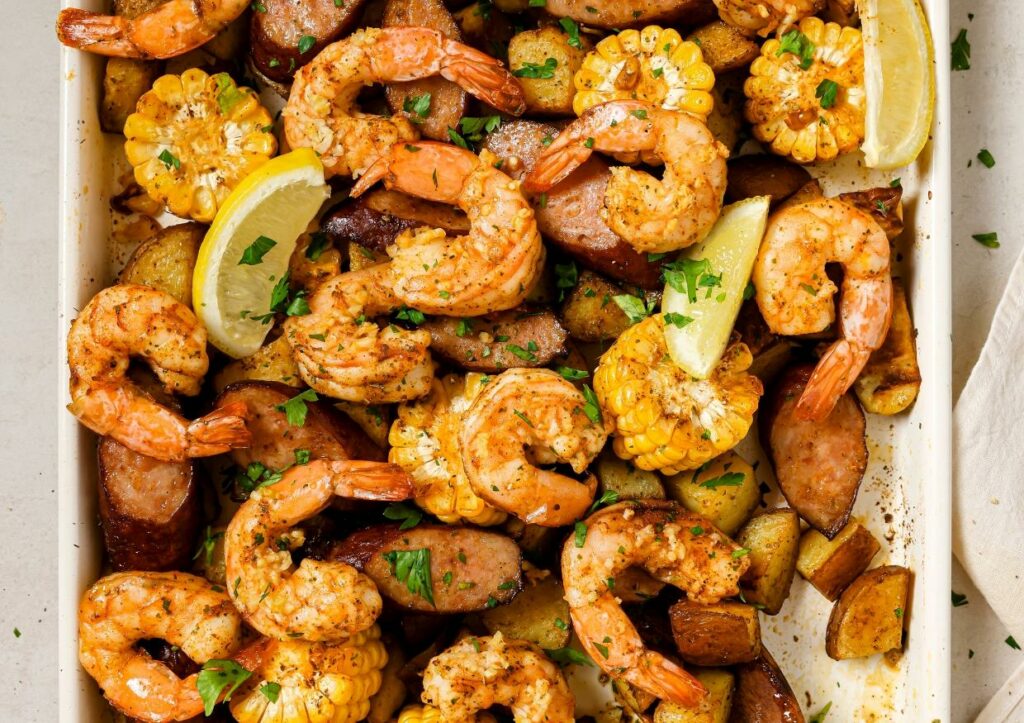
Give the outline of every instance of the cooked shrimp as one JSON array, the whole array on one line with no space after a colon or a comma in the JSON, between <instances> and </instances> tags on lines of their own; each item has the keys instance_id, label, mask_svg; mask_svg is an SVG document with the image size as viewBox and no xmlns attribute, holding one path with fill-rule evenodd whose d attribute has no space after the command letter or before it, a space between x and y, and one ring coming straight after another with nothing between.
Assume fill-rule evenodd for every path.
<instances>
[{"instance_id":1,"label":"cooked shrimp","mask_svg":"<svg viewBox=\"0 0 1024 723\"><path fill-rule=\"evenodd\" d=\"M584 482L536 465L569 464L576 473L582 473L601 450L611 429L611 420L592 419L588 401L572 384L551 370L518 368L506 371L491 380L464 415L459 440L466 475L477 494L492 505L515 515L526 522L546 526L563 526L581 518L593 501L597 480L591 473Z\"/></svg>"},{"instance_id":2,"label":"cooked shrimp","mask_svg":"<svg viewBox=\"0 0 1024 723\"><path fill-rule=\"evenodd\" d=\"M779 34L785 33L800 19L814 15L824 8L826 0L714 0L722 20L749 35L757 34L766 37L777 30Z\"/></svg>"},{"instance_id":3,"label":"cooked shrimp","mask_svg":"<svg viewBox=\"0 0 1024 723\"><path fill-rule=\"evenodd\" d=\"M839 339L830 346L818 363L796 407L796 416L809 420L821 420L828 416L839 398L850 388L874 351L884 343L890 323L893 304L893 289L890 268L890 246L884 230L867 214L837 199L819 199L783 209L770 219L752 274L758 306L769 328L776 334L797 335L823 331L835 320L835 310L832 298L838 289L826 274L825 265L831 262L839 263L844 269L839 308Z\"/></svg>"},{"instance_id":4,"label":"cooked shrimp","mask_svg":"<svg viewBox=\"0 0 1024 723\"><path fill-rule=\"evenodd\" d=\"M321 285L310 299L310 315L290 317L285 324L285 334L303 380L314 390L338 399L365 404L402 401L418 398L430 392L433 376L433 366L429 350L430 334L424 330L406 330L390 324L380 329L372 317L400 308L401 303L391 291L388 266L383 264L339 275Z\"/></svg>"},{"instance_id":5,"label":"cooked shrimp","mask_svg":"<svg viewBox=\"0 0 1024 723\"><path fill-rule=\"evenodd\" d=\"M278 482L256 489L233 517L225 534L225 564L230 596L249 624L263 634L281 641L300 638L313 642L334 642L368 629L383 609L381 598L373 581L347 564L304 559L296 568L290 552L304 543L304 533L292 527L328 508L333 497L388 501L408 499L412 494L412 481L404 471L393 465L378 462L317 460L289 469Z\"/></svg>"},{"instance_id":6,"label":"cooked shrimp","mask_svg":"<svg viewBox=\"0 0 1024 723\"><path fill-rule=\"evenodd\" d=\"M534 644L524 640L506 638L499 632L489 637L467 637L431 659L424 671L422 701L439 709L441 721L475 721L477 713L497 704L510 708L516 723L563 723L574 720L575 699L560 669Z\"/></svg>"},{"instance_id":7,"label":"cooked shrimp","mask_svg":"<svg viewBox=\"0 0 1024 723\"><path fill-rule=\"evenodd\" d=\"M212 39L245 11L250 4L249 0L169 0L133 18L91 12L75 8L66 8L59 13L56 25L58 39L65 45L101 55L132 58L157 59L174 57L186 53Z\"/></svg>"},{"instance_id":8,"label":"cooked shrimp","mask_svg":"<svg viewBox=\"0 0 1024 723\"><path fill-rule=\"evenodd\" d=\"M586 537L570 537L563 548L561 567L566 597L576 633L587 652L603 670L662 699L690 706L697 704L705 692L701 684L678 665L644 646L639 634L616 600L615 577L632 566L640 567L655 578L683 590L690 599L709 604L737 594L739 580L750 564L748 557L733 555L740 549L706 519L690 513L673 502L650 500L640 502L624 502L603 509L586 519Z\"/></svg>"},{"instance_id":9,"label":"cooked shrimp","mask_svg":"<svg viewBox=\"0 0 1024 723\"><path fill-rule=\"evenodd\" d=\"M401 114L386 118L360 112L356 106L357 95L363 87L374 83L415 80L439 75L457 84L495 108L518 116L525 108L523 92L517 80L495 59L468 46L445 37L442 33L424 27L392 27L388 28L366 28L328 46L314 60L297 71L284 114L284 130L291 148L311 147L319 154L327 175L359 176L374 159L395 143L414 140L419 136L412 123Z\"/></svg>"},{"instance_id":10,"label":"cooked shrimp","mask_svg":"<svg viewBox=\"0 0 1024 723\"><path fill-rule=\"evenodd\" d=\"M450 238L442 230L425 228L403 232L387 250L392 260L390 268L394 293L403 303L427 313L455 316L474 316L512 308L522 303L543 272L544 250L530 203L520 190L520 184L493 166L497 158L486 152L479 157L467 150L446 143L422 142L394 145L366 171L351 193L356 197L380 179L386 187L426 199L457 206L466 212L471 226L467 235Z\"/></svg>"},{"instance_id":11,"label":"cooked shrimp","mask_svg":"<svg viewBox=\"0 0 1024 723\"><path fill-rule=\"evenodd\" d=\"M131 357L145 359L168 393L179 393L191 396L198 394L209 363L206 348L206 331L189 308L164 291L136 284L120 284L102 290L84 307L71 326L67 341L71 402L68 409L86 426L98 434L109 436L137 453L163 460L181 461L191 457L211 456L250 445L250 436L245 426L245 406L241 404L227 406L192 422L157 402L128 380L126 375Z\"/></svg>"},{"instance_id":12,"label":"cooked shrimp","mask_svg":"<svg viewBox=\"0 0 1024 723\"><path fill-rule=\"evenodd\" d=\"M624 162L664 163L666 167L661 181L644 172L624 167L612 167L601 215L612 230L641 252L659 253L680 249L698 242L708 233L720 214L726 185L726 148L714 138L703 122L685 113L667 110L639 101L612 101L591 107L564 130L539 158L523 186L531 192L546 191L570 174L596 150L612 154Z\"/></svg>"},{"instance_id":13,"label":"cooked shrimp","mask_svg":"<svg viewBox=\"0 0 1024 723\"><path fill-rule=\"evenodd\" d=\"M84 595L79 608L79 658L83 667L96 681L114 707L129 718L156 722L189 720L202 714L204 705L196 686L196 674L180 680L168 667L135 647L140 640L157 637L179 647L196 663L229 657L240 644L241 618L228 597L221 589L201 577L178 572L122 572L98 580Z\"/></svg>"}]
</instances>

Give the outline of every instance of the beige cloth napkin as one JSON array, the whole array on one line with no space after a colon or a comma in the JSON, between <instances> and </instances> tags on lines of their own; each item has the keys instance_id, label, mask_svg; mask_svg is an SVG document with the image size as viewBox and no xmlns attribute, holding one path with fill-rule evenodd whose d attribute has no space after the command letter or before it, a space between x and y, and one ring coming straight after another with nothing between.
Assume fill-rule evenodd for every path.
<instances>
[{"instance_id":1,"label":"beige cloth napkin","mask_svg":"<svg viewBox=\"0 0 1024 723\"><path fill-rule=\"evenodd\" d=\"M954 437L953 550L963 567L1010 633L1024 645L1024 252L1015 263L983 349L954 410ZM1024 665L1009 679L976 720L981 723L1024 720L1019 704L1024 696Z\"/></svg>"}]
</instances>

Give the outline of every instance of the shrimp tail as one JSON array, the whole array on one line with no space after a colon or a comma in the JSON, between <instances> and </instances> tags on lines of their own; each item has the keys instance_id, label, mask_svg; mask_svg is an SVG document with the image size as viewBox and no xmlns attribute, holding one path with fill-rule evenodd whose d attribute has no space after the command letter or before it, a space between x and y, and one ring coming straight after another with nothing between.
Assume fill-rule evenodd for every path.
<instances>
[{"instance_id":1,"label":"shrimp tail","mask_svg":"<svg viewBox=\"0 0 1024 723\"><path fill-rule=\"evenodd\" d=\"M192 457L210 456L227 452L234 448L245 448L250 446L252 441L251 434L246 427L247 407L244 402L234 402L223 406L189 424L187 434L188 455Z\"/></svg>"},{"instance_id":2,"label":"shrimp tail","mask_svg":"<svg viewBox=\"0 0 1024 723\"><path fill-rule=\"evenodd\" d=\"M387 175L389 171L389 166L388 153L386 152L373 160L359 177L351 189L349 195L353 198L357 198L378 182L384 179Z\"/></svg>"},{"instance_id":3,"label":"shrimp tail","mask_svg":"<svg viewBox=\"0 0 1024 723\"><path fill-rule=\"evenodd\" d=\"M699 681L680 666L658 653L647 650L642 656L636 671L637 677L642 677L644 689L662 699L688 707L696 707L707 694L707 690Z\"/></svg>"},{"instance_id":4,"label":"shrimp tail","mask_svg":"<svg viewBox=\"0 0 1024 723\"><path fill-rule=\"evenodd\" d=\"M446 49L448 59L440 74L447 79L458 84L473 95L500 110L515 116L521 115L526 109L524 91L518 81L495 59L479 51L459 43L449 42Z\"/></svg>"},{"instance_id":5,"label":"shrimp tail","mask_svg":"<svg viewBox=\"0 0 1024 723\"><path fill-rule=\"evenodd\" d=\"M57 15L56 30L59 41L67 46L103 55L139 58L147 57L128 39L128 21L123 17L91 12L76 8L65 8Z\"/></svg>"},{"instance_id":6,"label":"shrimp tail","mask_svg":"<svg viewBox=\"0 0 1024 723\"><path fill-rule=\"evenodd\" d=\"M841 396L850 388L866 364L871 354L870 350L858 346L845 339L839 339L828 349L818 363L796 405L795 414L797 418L808 421L821 421L828 417Z\"/></svg>"},{"instance_id":7,"label":"shrimp tail","mask_svg":"<svg viewBox=\"0 0 1024 723\"><path fill-rule=\"evenodd\" d=\"M526 191L533 193L546 191L567 177L590 157L592 150L581 143L577 144L568 143L560 144L556 141L546 153L539 159L531 173L524 179L523 186Z\"/></svg>"},{"instance_id":8,"label":"shrimp tail","mask_svg":"<svg viewBox=\"0 0 1024 723\"><path fill-rule=\"evenodd\" d=\"M388 463L364 461L345 461L329 462L335 494L344 498L383 501L399 501L411 498L414 493L412 478L401 467Z\"/></svg>"}]
</instances>

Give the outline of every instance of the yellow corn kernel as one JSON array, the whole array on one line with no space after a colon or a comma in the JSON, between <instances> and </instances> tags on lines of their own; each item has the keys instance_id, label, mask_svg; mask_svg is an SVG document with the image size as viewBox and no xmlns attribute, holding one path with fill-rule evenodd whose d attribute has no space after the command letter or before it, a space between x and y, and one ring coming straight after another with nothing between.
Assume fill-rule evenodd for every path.
<instances>
[{"instance_id":1,"label":"yellow corn kernel","mask_svg":"<svg viewBox=\"0 0 1024 723\"><path fill-rule=\"evenodd\" d=\"M465 474L458 444L459 421L482 388L484 375L471 373L463 377L453 374L434 381L430 394L422 399L400 405L389 435L390 446L389 461L401 467L412 476L416 504L448 525L465 521L486 527L503 523L508 515L486 503L475 494Z\"/></svg>"},{"instance_id":2,"label":"yellow corn kernel","mask_svg":"<svg viewBox=\"0 0 1024 723\"><path fill-rule=\"evenodd\" d=\"M239 182L277 152L277 142L272 130L271 114L260 105L257 94L250 89L237 86L227 73L211 75L193 67L180 75L165 75L155 81L151 89L139 99L136 111L128 117L124 126L126 156L134 169L135 180L154 199L175 215L205 222L212 221L220 205Z\"/></svg>"},{"instance_id":3,"label":"yellow corn kernel","mask_svg":"<svg viewBox=\"0 0 1024 723\"><path fill-rule=\"evenodd\" d=\"M747 347L739 342L732 343L709 378L704 380L695 379L674 364L668 355L664 337L664 322L659 314L628 328L602 357L594 376L594 388L603 412L616 422L612 448L620 458L630 460L642 470L658 470L670 474L697 467L739 443L749 430L763 387L758 378L746 372L753 358ZM620 393L627 388L631 390L629 394Z\"/></svg>"},{"instance_id":4,"label":"yellow corn kernel","mask_svg":"<svg viewBox=\"0 0 1024 723\"><path fill-rule=\"evenodd\" d=\"M398 723L440 723L441 719L440 710L434 706L424 705L410 705L403 708L397 719ZM476 723L495 723L496 719L490 714L486 712L481 712L477 714L475 719Z\"/></svg>"},{"instance_id":5,"label":"yellow corn kernel","mask_svg":"<svg viewBox=\"0 0 1024 723\"><path fill-rule=\"evenodd\" d=\"M744 86L746 119L753 124L753 134L776 154L787 156L800 163L829 160L858 148L864 136L865 105L863 44L860 30L809 17L800 22L798 31L790 31L780 39L771 39L762 46L761 56L754 60Z\"/></svg>"},{"instance_id":6,"label":"yellow corn kernel","mask_svg":"<svg viewBox=\"0 0 1024 723\"><path fill-rule=\"evenodd\" d=\"M253 676L232 696L230 712L239 723L260 723L264 721L276 721L282 723L354 723L365 718L370 708L369 698L380 688L383 668L387 661L387 652L380 640L380 629L376 626L341 643L312 643L300 640L281 641L265 639L255 644L260 649L252 657L256 664L250 663L245 651L239 656L242 664L252 668Z\"/></svg>"},{"instance_id":7,"label":"yellow corn kernel","mask_svg":"<svg viewBox=\"0 0 1024 723\"><path fill-rule=\"evenodd\" d=\"M713 107L712 90L715 80L713 70L704 62L700 47L691 41L684 41L676 30L647 25L643 30L626 30L603 39L585 58L581 67L574 76L574 84L577 90L572 107L578 116L592 106L614 100L643 100L667 109L683 111L705 120Z\"/></svg>"}]
</instances>

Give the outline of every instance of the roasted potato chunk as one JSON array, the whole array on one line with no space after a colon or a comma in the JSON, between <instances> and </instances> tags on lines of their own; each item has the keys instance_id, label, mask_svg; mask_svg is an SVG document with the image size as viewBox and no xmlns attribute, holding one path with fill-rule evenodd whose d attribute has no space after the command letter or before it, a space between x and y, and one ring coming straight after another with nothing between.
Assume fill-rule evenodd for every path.
<instances>
[{"instance_id":1,"label":"roasted potato chunk","mask_svg":"<svg viewBox=\"0 0 1024 723\"><path fill-rule=\"evenodd\" d=\"M567 296L561 311L563 325L572 338L586 342L597 342L616 338L630 326L630 320L613 300L614 296L626 293L621 287L589 271L581 271L577 284Z\"/></svg>"},{"instance_id":2,"label":"roasted potato chunk","mask_svg":"<svg viewBox=\"0 0 1024 723\"><path fill-rule=\"evenodd\" d=\"M804 167L775 154L750 154L731 159L728 163L728 176L726 198L729 202L736 202L750 197L766 195L770 197L773 206L790 197L807 184L812 181L812 177Z\"/></svg>"},{"instance_id":3,"label":"roasted potato chunk","mask_svg":"<svg viewBox=\"0 0 1024 723\"><path fill-rule=\"evenodd\" d=\"M466 43L494 57L505 58L508 44L514 34L514 29L508 17L500 10L489 2L473 2L455 13L454 18L460 29Z\"/></svg>"},{"instance_id":4,"label":"roasted potato chunk","mask_svg":"<svg viewBox=\"0 0 1024 723\"><path fill-rule=\"evenodd\" d=\"M572 103L576 92L573 79L591 45L585 36L581 36L582 49L569 45L569 36L554 26L546 26L535 30L528 30L515 35L511 40L508 47L509 66L519 79L524 91L528 113L569 116L573 114Z\"/></svg>"},{"instance_id":5,"label":"roasted potato chunk","mask_svg":"<svg viewBox=\"0 0 1024 723\"><path fill-rule=\"evenodd\" d=\"M687 39L697 43L701 49L704 60L712 69L717 74L746 67L759 55L760 47L736 28L720 20L716 20L693 31Z\"/></svg>"},{"instance_id":6,"label":"roasted potato chunk","mask_svg":"<svg viewBox=\"0 0 1024 723\"><path fill-rule=\"evenodd\" d=\"M133 254L119 276L119 283L135 283L163 290L191 308L192 302L192 278L198 252L207 228L199 223L183 223L163 229L155 236L139 246Z\"/></svg>"},{"instance_id":7,"label":"roasted potato chunk","mask_svg":"<svg viewBox=\"0 0 1024 723\"><path fill-rule=\"evenodd\" d=\"M852 520L834 539L830 540L814 529L807 530L801 537L797 561L797 571L823 595L834 602L846 587L867 568L875 554L880 550L880 544L868 530L856 520Z\"/></svg>"},{"instance_id":8,"label":"roasted potato chunk","mask_svg":"<svg viewBox=\"0 0 1024 723\"><path fill-rule=\"evenodd\" d=\"M298 388L305 387L304 383L299 375L298 368L294 361L287 339L282 335L259 349L253 355L233 361L220 370L214 377L214 388L218 393L230 384L245 381L263 381L276 382Z\"/></svg>"},{"instance_id":9,"label":"roasted potato chunk","mask_svg":"<svg viewBox=\"0 0 1024 723\"><path fill-rule=\"evenodd\" d=\"M800 532L799 518L796 512L788 507L769 511L754 517L741 529L736 538L736 543L749 550L751 565L741 581L740 586L746 600L755 605L763 605L763 611L770 615L777 614L788 596L796 567Z\"/></svg>"},{"instance_id":10,"label":"roasted potato chunk","mask_svg":"<svg viewBox=\"0 0 1024 723\"><path fill-rule=\"evenodd\" d=\"M163 64L159 62L125 58L112 57L107 60L103 83L103 92L99 115L101 128L108 133L122 133L127 117L136 110L136 105L140 97L151 88L153 82L162 72Z\"/></svg>"},{"instance_id":11,"label":"roasted potato chunk","mask_svg":"<svg viewBox=\"0 0 1024 723\"><path fill-rule=\"evenodd\" d=\"M481 621L491 634L500 632L507 637L527 640L547 649L559 648L568 644L571 631L568 605L564 599L565 592L560 583L549 575L533 584L528 584L510 603L487 610L481 616Z\"/></svg>"},{"instance_id":12,"label":"roasted potato chunk","mask_svg":"<svg viewBox=\"0 0 1024 723\"><path fill-rule=\"evenodd\" d=\"M826 653L835 660L865 657L901 648L912 573L905 567L890 565L869 570L861 575L848 586L834 606L826 629Z\"/></svg>"},{"instance_id":13,"label":"roasted potato chunk","mask_svg":"<svg viewBox=\"0 0 1024 723\"><path fill-rule=\"evenodd\" d=\"M761 652L760 626L756 607L737 602L722 602L715 604L702 604L684 598L668 609L675 643L681 658L688 663L701 666L730 665L754 660Z\"/></svg>"},{"instance_id":14,"label":"roasted potato chunk","mask_svg":"<svg viewBox=\"0 0 1024 723\"><path fill-rule=\"evenodd\" d=\"M922 382L916 354L915 333L907 304L906 293L901 279L893 278L894 299L890 329L883 345L873 353L854 385L854 391L865 410L872 413L887 415L897 414L907 409L917 397Z\"/></svg>"},{"instance_id":15,"label":"roasted potato chunk","mask_svg":"<svg viewBox=\"0 0 1024 723\"><path fill-rule=\"evenodd\" d=\"M654 714L654 723L726 723L730 720L735 684L735 677L729 670L707 669L694 672L695 677L702 683L709 693L697 707L689 708L667 701L660 702Z\"/></svg>"},{"instance_id":16,"label":"roasted potato chunk","mask_svg":"<svg viewBox=\"0 0 1024 723\"><path fill-rule=\"evenodd\" d=\"M729 723L804 723L805 719L790 685L767 649L762 648L761 655L754 661L743 664L736 668L736 680Z\"/></svg>"},{"instance_id":17,"label":"roasted potato chunk","mask_svg":"<svg viewBox=\"0 0 1024 723\"><path fill-rule=\"evenodd\" d=\"M750 517L760 502L761 494L752 466L732 451L718 457L696 470L682 472L667 478L665 483L669 496L679 502L690 511L706 518L727 535L733 535Z\"/></svg>"},{"instance_id":18,"label":"roasted potato chunk","mask_svg":"<svg viewBox=\"0 0 1024 723\"><path fill-rule=\"evenodd\" d=\"M381 683L379 689L370 699L370 709L366 719L370 723L387 723L393 719L402 705L408 693L406 686L399 674L407 662L405 654L400 645L396 641L385 638L388 654L388 660L381 672Z\"/></svg>"},{"instance_id":19,"label":"roasted potato chunk","mask_svg":"<svg viewBox=\"0 0 1024 723\"><path fill-rule=\"evenodd\" d=\"M885 232L890 241L895 239L903 232L902 186L884 186L858 191L839 194L838 199L866 213L874 219Z\"/></svg>"},{"instance_id":20,"label":"roasted potato chunk","mask_svg":"<svg viewBox=\"0 0 1024 723\"><path fill-rule=\"evenodd\" d=\"M717 77L712 93L714 106L707 119L707 126L714 137L731 151L737 150L744 138L748 137L744 126L743 109L744 97L742 88L745 74L735 72L723 74Z\"/></svg>"},{"instance_id":21,"label":"roasted potato chunk","mask_svg":"<svg viewBox=\"0 0 1024 723\"><path fill-rule=\"evenodd\" d=\"M609 447L599 457L596 471L600 486L599 494L614 492L617 500L666 499L666 494L660 476L655 472L638 469L630 463L617 457Z\"/></svg>"}]
</instances>

